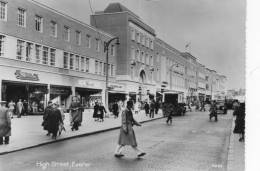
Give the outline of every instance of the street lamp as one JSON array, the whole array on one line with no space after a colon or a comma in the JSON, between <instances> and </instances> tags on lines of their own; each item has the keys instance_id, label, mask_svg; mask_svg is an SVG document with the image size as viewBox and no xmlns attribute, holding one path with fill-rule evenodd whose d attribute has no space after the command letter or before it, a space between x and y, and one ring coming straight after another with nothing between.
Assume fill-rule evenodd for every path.
<instances>
[{"instance_id":1,"label":"street lamp","mask_svg":"<svg viewBox=\"0 0 260 171\"><path fill-rule=\"evenodd\" d=\"M108 77L109 79L108 74L109 76L108 69L108 59L109 47L110 43L114 40L116 40L116 45L119 45L120 44L119 39L118 37L115 37L111 39L107 42L104 42L104 52L106 52L106 82L105 97L105 104L108 109Z\"/></svg>"}]
</instances>

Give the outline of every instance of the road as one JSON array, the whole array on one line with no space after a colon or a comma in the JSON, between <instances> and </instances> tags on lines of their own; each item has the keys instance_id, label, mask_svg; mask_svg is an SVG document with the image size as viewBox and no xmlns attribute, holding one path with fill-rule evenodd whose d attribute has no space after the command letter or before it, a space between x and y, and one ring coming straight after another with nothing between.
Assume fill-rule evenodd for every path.
<instances>
[{"instance_id":1,"label":"road","mask_svg":"<svg viewBox=\"0 0 260 171\"><path fill-rule=\"evenodd\" d=\"M232 114L224 115L219 115L219 122L209 122L207 112L192 112L183 117L174 117L173 125L167 126L164 119L162 119L142 124L142 127L135 127L136 136L140 147L148 154L139 160L130 147L125 148L124 157L119 159L113 156L120 130L116 130L84 137L72 139L43 146L0 156L0 170L10 171L15 170L81 170L116 170L120 171L125 170L172 170L176 171L211 170L226 170L228 148L232 118Z\"/></svg>"}]
</instances>

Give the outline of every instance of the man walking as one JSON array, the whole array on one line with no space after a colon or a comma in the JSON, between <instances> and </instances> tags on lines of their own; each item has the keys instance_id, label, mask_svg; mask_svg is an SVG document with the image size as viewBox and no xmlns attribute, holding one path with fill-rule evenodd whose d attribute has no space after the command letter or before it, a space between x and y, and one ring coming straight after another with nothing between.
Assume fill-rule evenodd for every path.
<instances>
[{"instance_id":1,"label":"man walking","mask_svg":"<svg viewBox=\"0 0 260 171\"><path fill-rule=\"evenodd\" d=\"M152 98L150 105L150 116L149 114L150 118L154 118L154 114L155 106L154 100Z\"/></svg>"},{"instance_id":2,"label":"man walking","mask_svg":"<svg viewBox=\"0 0 260 171\"><path fill-rule=\"evenodd\" d=\"M23 110L23 106L22 99L18 99L20 100L17 102L16 110L17 114L17 118L21 118L22 110Z\"/></svg>"},{"instance_id":3,"label":"man walking","mask_svg":"<svg viewBox=\"0 0 260 171\"><path fill-rule=\"evenodd\" d=\"M214 117L215 117L215 122L219 121L218 120L217 115L217 111L216 102L215 99L212 103L211 107L210 108L210 118L209 118L211 122L211 118Z\"/></svg>"},{"instance_id":4,"label":"man walking","mask_svg":"<svg viewBox=\"0 0 260 171\"><path fill-rule=\"evenodd\" d=\"M5 106L6 102L5 101L1 101L0 104L0 145L2 145L4 141L5 144L9 144L9 138L11 135L11 119L9 113L8 115L8 110Z\"/></svg>"}]
</instances>

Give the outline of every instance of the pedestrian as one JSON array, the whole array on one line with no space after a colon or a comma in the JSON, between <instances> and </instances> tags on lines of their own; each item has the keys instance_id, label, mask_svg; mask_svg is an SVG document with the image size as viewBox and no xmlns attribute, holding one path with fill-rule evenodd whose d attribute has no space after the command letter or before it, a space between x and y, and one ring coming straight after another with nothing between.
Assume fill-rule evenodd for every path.
<instances>
[{"instance_id":1,"label":"pedestrian","mask_svg":"<svg viewBox=\"0 0 260 171\"><path fill-rule=\"evenodd\" d=\"M167 116L168 114L166 122L168 125L171 124L172 124L172 118L174 115L174 109L175 111L173 104L170 104L166 107L168 108L167 111L168 109Z\"/></svg>"},{"instance_id":2,"label":"pedestrian","mask_svg":"<svg viewBox=\"0 0 260 171\"><path fill-rule=\"evenodd\" d=\"M52 103L50 110L50 112L47 116L47 118L46 118L49 124L48 128L48 132L52 134L52 138L56 140L58 131L59 131L59 127L60 123L63 123L62 118L62 116L60 110L56 107L55 103Z\"/></svg>"},{"instance_id":3,"label":"pedestrian","mask_svg":"<svg viewBox=\"0 0 260 171\"><path fill-rule=\"evenodd\" d=\"M119 112L119 108L117 102L114 102L112 106L112 110L114 117L114 118L118 118Z\"/></svg>"},{"instance_id":4,"label":"pedestrian","mask_svg":"<svg viewBox=\"0 0 260 171\"><path fill-rule=\"evenodd\" d=\"M23 116L28 115L28 103L25 99L23 102L23 106L22 115L25 115Z\"/></svg>"},{"instance_id":5,"label":"pedestrian","mask_svg":"<svg viewBox=\"0 0 260 171\"><path fill-rule=\"evenodd\" d=\"M155 114L158 114L159 107L159 103L157 99L155 102L155 107L154 105L155 109Z\"/></svg>"},{"instance_id":6,"label":"pedestrian","mask_svg":"<svg viewBox=\"0 0 260 171\"><path fill-rule=\"evenodd\" d=\"M211 122L211 118L214 117L215 117L215 122L219 121L218 120L217 115L217 110L216 101L214 100L211 105L210 109L210 113L209 116L210 114L209 118Z\"/></svg>"},{"instance_id":7,"label":"pedestrian","mask_svg":"<svg viewBox=\"0 0 260 171\"><path fill-rule=\"evenodd\" d=\"M99 104L98 113L99 117L99 121L102 122L104 121L104 114L108 113L107 112L104 106L103 107L103 103L101 103Z\"/></svg>"},{"instance_id":8,"label":"pedestrian","mask_svg":"<svg viewBox=\"0 0 260 171\"><path fill-rule=\"evenodd\" d=\"M150 108L148 103L146 101L144 106L146 117L149 113L149 108Z\"/></svg>"},{"instance_id":9,"label":"pedestrian","mask_svg":"<svg viewBox=\"0 0 260 171\"><path fill-rule=\"evenodd\" d=\"M238 134L239 134L240 138L239 139L240 142L243 142L244 141L245 129L245 103L240 103L240 104L236 110L234 111L233 115L236 116L235 125L235 129L234 127L233 133Z\"/></svg>"},{"instance_id":10,"label":"pedestrian","mask_svg":"<svg viewBox=\"0 0 260 171\"><path fill-rule=\"evenodd\" d=\"M135 114L138 114L139 112L139 102L136 102L134 106L134 110Z\"/></svg>"},{"instance_id":11,"label":"pedestrian","mask_svg":"<svg viewBox=\"0 0 260 171\"><path fill-rule=\"evenodd\" d=\"M47 106L44 111L43 117L43 121L42 123L43 129L47 131L47 134L45 135L50 136L50 130L49 132L50 128L49 130L50 124L49 120L50 121L48 118L49 118L48 116L51 112L53 103L52 105L52 101L49 101Z\"/></svg>"},{"instance_id":12,"label":"pedestrian","mask_svg":"<svg viewBox=\"0 0 260 171\"><path fill-rule=\"evenodd\" d=\"M99 106L98 102L96 100L94 107L93 115L94 121L98 121L98 118Z\"/></svg>"},{"instance_id":13,"label":"pedestrian","mask_svg":"<svg viewBox=\"0 0 260 171\"><path fill-rule=\"evenodd\" d=\"M58 132L60 136L62 131L66 131L66 130L64 126L65 114L64 115L65 111L65 108L63 103L61 106L57 103L55 103L55 107L60 111L62 119L62 122L59 122L59 127Z\"/></svg>"},{"instance_id":14,"label":"pedestrian","mask_svg":"<svg viewBox=\"0 0 260 171\"><path fill-rule=\"evenodd\" d=\"M14 111L15 107L15 104L12 99L8 104L9 112L11 118L13 118Z\"/></svg>"},{"instance_id":15,"label":"pedestrian","mask_svg":"<svg viewBox=\"0 0 260 171\"><path fill-rule=\"evenodd\" d=\"M70 108L70 112L72 120L71 119L72 125L71 130L74 131L74 130L78 130L80 124L81 118L81 106L79 102L78 101L76 96L74 96L73 98L72 96L72 100L69 110Z\"/></svg>"},{"instance_id":16,"label":"pedestrian","mask_svg":"<svg viewBox=\"0 0 260 171\"><path fill-rule=\"evenodd\" d=\"M150 112L149 116L150 118L154 118L154 116L155 104L153 98L150 103Z\"/></svg>"},{"instance_id":17,"label":"pedestrian","mask_svg":"<svg viewBox=\"0 0 260 171\"><path fill-rule=\"evenodd\" d=\"M22 110L23 110L23 106L22 99L18 99L20 100L18 101L16 106L17 118L21 118Z\"/></svg>"},{"instance_id":18,"label":"pedestrian","mask_svg":"<svg viewBox=\"0 0 260 171\"><path fill-rule=\"evenodd\" d=\"M8 144L9 144L10 138L9 138L11 135L11 119L9 114L8 113L8 109L5 107L6 103L5 101L1 101L0 104L0 145L3 145L3 143Z\"/></svg>"},{"instance_id":19,"label":"pedestrian","mask_svg":"<svg viewBox=\"0 0 260 171\"><path fill-rule=\"evenodd\" d=\"M122 125L121 125L119 137L118 144L115 151L115 157L120 157L124 156L122 153L123 148L125 145L129 145L137 152L137 156L140 157L145 155L146 153L141 150L137 147L137 143L134 130L133 129L133 125L140 126L142 125L134 119L133 116L132 112L133 106L133 102L131 101L127 101L127 105L125 110L122 113Z\"/></svg>"},{"instance_id":20,"label":"pedestrian","mask_svg":"<svg viewBox=\"0 0 260 171\"><path fill-rule=\"evenodd\" d=\"M202 100L201 102L201 106L200 111L204 111L205 113L205 104Z\"/></svg>"}]
</instances>

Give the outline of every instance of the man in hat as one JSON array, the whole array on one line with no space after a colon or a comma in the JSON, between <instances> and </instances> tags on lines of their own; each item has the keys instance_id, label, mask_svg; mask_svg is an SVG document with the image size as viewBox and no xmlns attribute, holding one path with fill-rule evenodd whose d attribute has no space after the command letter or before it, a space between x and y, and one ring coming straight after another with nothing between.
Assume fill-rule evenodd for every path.
<instances>
[{"instance_id":1,"label":"man in hat","mask_svg":"<svg viewBox=\"0 0 260 171\"><path fill-rule=\"evenodd\" d=\"M8 109L5 107L6 103L5 101L1 101L0 104L0 145L2 145L4 141L5 144L9 144L9 138L11 135L11 119L9 114L8 113Z\"/></svg>"}]
</instances>

